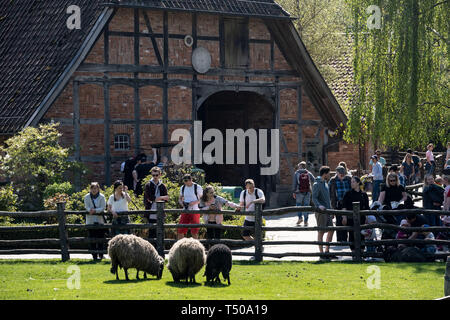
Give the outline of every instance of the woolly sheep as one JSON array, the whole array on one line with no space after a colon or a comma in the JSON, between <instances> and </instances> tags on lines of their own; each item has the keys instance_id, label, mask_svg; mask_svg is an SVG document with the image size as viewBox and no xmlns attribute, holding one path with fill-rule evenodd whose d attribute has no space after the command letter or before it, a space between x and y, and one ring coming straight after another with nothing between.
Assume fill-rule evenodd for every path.
<instances>
[{"instance_id":1,"label":"woolly sheep","mask_svg":"<svg viewBox=\"0 0 450 320\"><path fill-rule=\"evenodd\" d=\"M186 282L196 283L195 278L196 273L198 273L205 263L206 258L205 255L205 248L198 240L191 238L184 238L177 241L172 247L169 252L169 255L167 267L171 273L175 282L178 282L182 279L186 279Z\"/></svg>"},{"instance_id":2,"label":"woolly sheep","mask_svg":"<svg viewBox=\"0 0 450 320\"><path fill-rule=\"evenodd\" d=\"M207 278L206 282L215 281L220 283L220 279L219 275L221 271L224 279L228 281L228 285L230 285L230 279L229 274L232 267L232 255L231 251L227 245L221 244L217 244L212 246L208 252L206 260L205 274L203 275Z\"/></svg>"},{"instance_id":3,"label":"woolly sheep","mask_svg":"<svg viewBox=\"0 0 450 320\"><path fill-rule=\"evenodd\" d=\"M157 276L157 279L161 279L164 266L164 260L157 252L151 243L141 238L134 235L120 234L112 238L108 243L108 254L111 259L111 273L116 274L116 279L119 280L118 273L118 266L124 269L126 280L129 280L127 270L134 267L137 271L136 278L139 279L139 270L144 271L144 278L146 279L147 273Z\"/></svg>"}]
</instances>

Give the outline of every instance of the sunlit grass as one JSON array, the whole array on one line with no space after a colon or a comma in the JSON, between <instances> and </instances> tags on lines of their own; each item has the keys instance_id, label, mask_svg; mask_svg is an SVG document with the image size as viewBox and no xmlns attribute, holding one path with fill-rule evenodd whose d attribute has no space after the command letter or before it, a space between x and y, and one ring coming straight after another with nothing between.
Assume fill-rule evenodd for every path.
<instances>
[{"instance_id":1,"label":"sunlit grass","mask_svg":"<svg viewBox=\"0 0 450 320\"><path fill-rule=\"evenodd\" d=\"M110 273L110 265L108 261L94 263L89 261L75 260L64 263L53 260L35 260L31 261L5 260L0 262L0 299L168 299L173 300L196 299L242 299L246 300L259 299L269 300L278 299L395 299L434 299L443 296L445 265L441 263L401 264L334 262L330 263L306 262L265 262L261 263L242 261L235 261L231 273L231 285L223 284L206 285L202 269L196 276L197 284L174 283L169 271L165 268L162 279L158 280L151 276L146 280L142 280L142 271L140 275L141 280L135 280L136 273L134 269L129 269L130 282L125 281L123 270L119 271L120 281L116 280L114 275ZM80 288L69 289L68 284L76 285L70 279L74 274L67 271L72 264L78 266L80 271ZM368 270L369 265L379 267L380 289L374 288L376 272Z\"/></svg>"}]
</instances>

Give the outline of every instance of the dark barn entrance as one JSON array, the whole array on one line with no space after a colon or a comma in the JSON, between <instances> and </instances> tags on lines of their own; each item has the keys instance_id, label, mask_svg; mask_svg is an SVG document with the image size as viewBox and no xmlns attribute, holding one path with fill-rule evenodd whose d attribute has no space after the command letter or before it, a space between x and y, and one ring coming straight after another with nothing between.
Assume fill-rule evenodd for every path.
<instances>
[{"instance_id":1,"label":"dark barn entrance","mask_svg":"<svg viewBox=\"0 0 450 320\"><path fill-rule=\"evenodd\" d=\"M225 139L226 129L242 129L245 131L252 128L259 132L258 129L268 129L268 138L267 140L270 144L270 129L274 128L275 120L274 108L268 100L262 95L252 92L223 91L214 94L207 98L198 110L198 120L202 121L202 126L203 132L211 128L219 129L222 133L224 138L224 164L226 155L226 143ZM199 165L206 173L206 182L219 182L226 186L243 186L245 179L250 178L254 180L257 187L260 188L269 196L268 191L272 191L271 184L275 189L275 183L272 183L273 176L261 176L259 158L258 159L258 164L249 164L249 139L245 139L245 164L237 164L237 142L235 138L234 147L235 160L233 165L229 165L225 164ZM203 142L203 149L211 142Z\"/></svg>"}]
</instances>

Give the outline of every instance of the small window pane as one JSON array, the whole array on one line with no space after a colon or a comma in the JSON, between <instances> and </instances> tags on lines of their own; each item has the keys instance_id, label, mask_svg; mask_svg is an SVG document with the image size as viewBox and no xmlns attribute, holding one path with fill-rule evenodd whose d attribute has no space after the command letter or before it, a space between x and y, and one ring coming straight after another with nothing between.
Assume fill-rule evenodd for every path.
<instances>
[{"instance_id":1,"label":"small window pane","mask_svg":"<svg viewBox=\"0 0 450 320\"><path fill-rule=\"evenodd\" d=\"M130 148L130 140L129 135L123 134L119 134L114 136L114 149L117 150L129 150Z\"/></svg>"}]
</instances>

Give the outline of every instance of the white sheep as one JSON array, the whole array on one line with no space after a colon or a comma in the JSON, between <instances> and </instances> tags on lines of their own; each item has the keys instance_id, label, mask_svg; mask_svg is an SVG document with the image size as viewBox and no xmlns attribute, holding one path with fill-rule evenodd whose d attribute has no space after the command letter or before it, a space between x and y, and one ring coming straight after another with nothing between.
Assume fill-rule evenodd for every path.
<instances>
[{"instance_id":1,"label":"white sheep","mask_svg":"<svg viewBox=\"0 0 450 320\"><path fill-rule=\"evenodd\" d=\"M141 238L134 235L120 234L112 238L108 243L108 254L111 259L111 273L116 274L116 279L119 280L118 273L118 266L124 269L126 280L129 280L127 270L134 267L137 271L136 278L139 279L139 271L144 271L144 278L146 279L147 273L157 276L157 279L161 279L164 266L164 260L157 252L151 243Z\"/></svg>"},{"instance_id":2,"label":"white sheep","mask_svg":"<svg viewBox=\"0 0 450 320\"><path fill-rule=\"evenodd\" d=\"M169 255L167 267L171 273L175 282L179 282L181 279L185 279L187 284L187 282L196 283L195 276L201 269L205 263L206 259L204 246L198 240L191 238L184 238L177 241L172 247L169 252Z\"/></svg>"}]
</instances>

